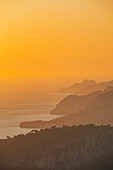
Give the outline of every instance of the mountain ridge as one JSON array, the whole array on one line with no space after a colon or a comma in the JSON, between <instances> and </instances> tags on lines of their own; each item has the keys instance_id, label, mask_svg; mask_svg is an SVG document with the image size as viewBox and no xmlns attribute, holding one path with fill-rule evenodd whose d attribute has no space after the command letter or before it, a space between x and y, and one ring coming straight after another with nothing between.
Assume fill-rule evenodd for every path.
<instances>
[{"instance_id":1,"label":"mountain ridge","mask_svg":"<svg viewBox=\"0 0 113 170\"><path fill-rule=\"evenodd\" d=\"M90 93L87 95L80 96L76 95L70 95L66 97L57 104L53 110L51 110L50 114L57 115L66 115L71 114L78 111L85 109L87 106L89 104L99 95L103 93L108 92L113 90L113 86L110 86L108 87L102 91L103 90L92 92L94 93Z\"/></svg>"},{"instance_id":2,"label":"mountain ridge","mask_svg":"<svg viewBox=\"0 0 113 170\"><path fill-rule=\"evenodd\" d=\"M101 94L91 103L86 107L86 109L76 112L72 114L68 115L58 118L48 121L35 121L25 122L21 122L20 127L24 128L50 128L52 126L59 126L57 127L64 125L68 125L73 126L71 125L87 124L91 123L100 124L108 124L113 125L113 90Z\"/></svg>"},{"instance_id":3,"label":"mountain ridge","mask_svg":"<svg viewBox=\"0 0 113 170\"><path fill-rule=\"evenodd\" d=\"M113 80L108 81L104 82L100 82L98 83L94 80L84 80L80 83L76 83L70 87L68 88L64 88L59 90L59 92L66 93L70 93L78 95L86 95L93 92L100 90L103 90L109 86L113 86Z\"/></svg>"}]
</instances>

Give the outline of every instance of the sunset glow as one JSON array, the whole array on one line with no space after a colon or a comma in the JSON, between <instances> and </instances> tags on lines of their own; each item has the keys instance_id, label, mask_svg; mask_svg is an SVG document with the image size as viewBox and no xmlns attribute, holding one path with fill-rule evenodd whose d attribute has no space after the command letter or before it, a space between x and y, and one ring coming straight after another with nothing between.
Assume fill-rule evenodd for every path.
<instances>
[{"instance_id":1,"label":"sunset glow","mask_svg":"<svg viewBox=\"0 0 113 170\"><path fill-rule=\"evenodd\" d=\"M100 75L112 75L113 71L113 21L113 2L110 0L65 0L16 0L10 0L10 4L8 0L2 0L0 3L0 71L0 76L5 76L9 77L14 76L63 76Z\"/></svg>"}]
</instances>

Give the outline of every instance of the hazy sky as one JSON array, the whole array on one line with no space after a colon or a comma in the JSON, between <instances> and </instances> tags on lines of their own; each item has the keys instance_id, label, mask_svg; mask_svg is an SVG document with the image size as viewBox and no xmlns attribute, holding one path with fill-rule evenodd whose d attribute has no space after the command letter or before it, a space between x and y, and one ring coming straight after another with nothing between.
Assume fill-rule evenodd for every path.
<instances>
[{"instance_id":1,"label":"hazy sky","mask_svg":"<svg viewBox=\"0 0 113 170\"><path fill-rule=\"evenodd\" d=\"M41 77L45 76L49 77L54 76L58 77L59 76L89 76L93 75L102 76L113 76L113 0L0 0L0 76L4 76L8 77L15 76L37 76Z\"/></svg>"}]
</instances>

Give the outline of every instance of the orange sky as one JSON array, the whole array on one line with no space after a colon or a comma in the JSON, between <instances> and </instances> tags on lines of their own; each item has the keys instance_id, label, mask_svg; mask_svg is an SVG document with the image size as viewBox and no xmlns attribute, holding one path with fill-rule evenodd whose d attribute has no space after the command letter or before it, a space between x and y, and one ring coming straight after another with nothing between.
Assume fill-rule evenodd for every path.
<instances>
[{"instance_id":1,"label":"orange sky","mask_svg":"<svg viewBox=\"0 0 113 170\"><path fill-rule=\"evenodd\" d=\"M0 77L25 76L37 76L41 77L45 76L49 77L54 76L58 77L61 76L89 76L93 75L102 76L111 76L112 78L113 72L113 0L9 0L1 0L0 3Z\"/></svg>"}]
</instances>

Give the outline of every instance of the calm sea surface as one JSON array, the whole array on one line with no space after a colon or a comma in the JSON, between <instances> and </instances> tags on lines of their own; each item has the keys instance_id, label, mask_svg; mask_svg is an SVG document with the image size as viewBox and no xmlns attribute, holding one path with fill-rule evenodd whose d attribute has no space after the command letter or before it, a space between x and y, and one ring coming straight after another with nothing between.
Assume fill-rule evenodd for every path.
<instances>
[{"instance_id":1,"label":"calm sea surface","mask_svg":"<svg viewBox=\"0 0 113 170\"><path fill-rule=\"evenodd\" d=\"M33 96L22 96L9 99L1 100L0 105L0 138L5 138L8 136L12 137L15 135L21 134L25 134L31 131L33 129L27 129L19 128L19 126L20 122L24 121L43 120L50 120L55 118L59 116L54 115L50 115L50 111L54 108L57 103L67 95L65 94L45 94L47 95Z\"/></svg>"}]
</instances>

